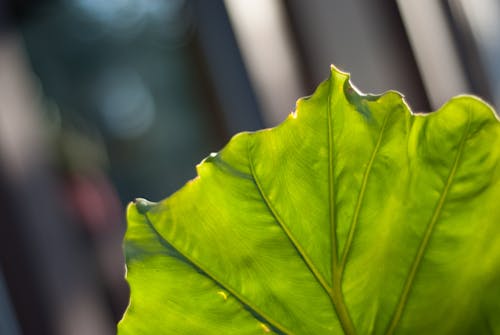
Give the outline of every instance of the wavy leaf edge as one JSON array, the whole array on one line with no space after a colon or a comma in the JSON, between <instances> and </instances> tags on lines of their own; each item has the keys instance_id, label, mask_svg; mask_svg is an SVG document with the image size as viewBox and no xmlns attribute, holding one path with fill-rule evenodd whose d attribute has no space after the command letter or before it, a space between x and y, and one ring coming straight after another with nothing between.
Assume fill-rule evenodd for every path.
<instances>
[{"instance_id":1,"label":"wavy leaf edge","mask_svg":"<svg viewBox=\"0 0 500 335\"><path fill-rule=\"evenodd\" d=\"M332 247L332 276L337 280L332 280L333 285L328 285L321 277L318 270L310 269L331 298L335 311L346 334L356 334L355 326L350 319L348 309L342 297L342 276L355 230L357 214L361 205L367 177L380 143L380 138L367 168L367 173L363 181L363 187L359 195L360 199L350 228L347 242L342 251ZM436 110L429 113L413 112L402 93L394 90L389 90L379 94L364 94L352 84L350 74L342 71L331 64L330 76L326 81L331 82L333 76L340 76L344 78L344 94L351 103L363 107L363 101L374 101L395 94L405 107L405 111L415 116L422 117L437 113L458 100L475 101L487 107L496 120L500 121L492 106L477 96L465 94L454 96ZM205 269L188 257L188 262L203 274L207 274L215 283L231 293L242 305L243 309L249 309L260 322L262 330L266 333L273 332L292 334L294 333L276 321L269 321L259 309L251 306L236 292L214 278ZM397 325L405 306L407 297L412 284L412 278L418 270L418 260L409 274L410 279L406 283L395 313L387 330L387 334L394 334ZM127 218L131 211L135 210L149 220L147 213L164 201L170 198L170 196L158 202L153 202L139 197L127 205ZM196 166L198 176L187 182L179 191L191 187L201 179L199 171L203 165L220 159L219 153L212 153L204 159ZM284 121L275 127L249 132L235 134L220 152L230 145L237 137L249 134L258 133L285 126L288 120L297 118L297 108ZM440 216L435 213L419 248L418 255L422 256L434 225ZM244 177L253 179L262 195L263 199L267 202L264 192L259 185L258 179L253 171L252 161L249 157L251 175ZM447 182L446 189L440 199L440 205L445 200L452 176ZM120 323L125 320L133 302L131 298ZM131 296L134 287L128 280L128 267L125 265L125 277L130 286ZM329 89L328 106L328 121L331 121L330 101L331 89ZM281 223L281 227L293 242L293 236ZM336 238L335 224L331 222L332 232L332 239ZM272 206L268 203L270 210L279 223L279 214L274 213ZM241 174L241 172L230 165L226 165L226 169L234 169L234 173ZM297 99L297 104L312 97L313 95ZM302 251L301 255L309 266L306 253ZM460 154L458 154L451 175L457 166ZM170 243L160 233L155 230L159 237ZM226 293L221 291L220 295L227 299ZM333 178L333 172L329 171L329 179ZM295 244L296 247L300 250L300 244ZM333 131L329 123L329 132ZM336 247L339 243L332 242ZM218 162L224 166L224 161ZM125 240L123 248L126 249ZM332 159L329 154L330 164Z\"/></svg>"}]
</instances>

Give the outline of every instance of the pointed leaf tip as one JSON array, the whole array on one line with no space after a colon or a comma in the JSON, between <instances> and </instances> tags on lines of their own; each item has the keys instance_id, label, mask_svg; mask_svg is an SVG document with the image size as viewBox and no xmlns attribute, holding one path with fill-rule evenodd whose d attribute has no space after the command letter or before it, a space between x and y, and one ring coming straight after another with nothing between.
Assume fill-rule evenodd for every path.
<instances>
[{"instance_id":1,"label":"pointed leaf tip","mask_svg":"<svg viewBox=\"0 0 500 335\"><path fill-rule=\"evenodd\" d=\"M273 129L236 135L221 152L212 154L197 166L199 176L169 198L157 204L138 198L129 207L125 248L127 259L127 279L131 288L131 302L119 327L119 334L234 334L243 335L272 333L287 334L500 334L500 285L500 206L500 122L492 116L492 109L478 98L467 96L455 97L436 112L423 116L412 112L399 92L389 91L380 95L364 94L352 85L347 74L332 66L330 78L321 84L312 96L298 100L295 118Z\"/></svg>"}]
</instances>

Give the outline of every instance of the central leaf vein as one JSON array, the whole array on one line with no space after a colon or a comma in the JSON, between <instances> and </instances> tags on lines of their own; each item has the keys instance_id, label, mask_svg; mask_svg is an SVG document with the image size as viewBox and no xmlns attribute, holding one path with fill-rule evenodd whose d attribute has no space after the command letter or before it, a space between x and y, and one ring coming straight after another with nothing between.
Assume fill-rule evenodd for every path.
<instances>
[{"instance_id":1,"label":"central leaf vein","mask_svg":"<svg viewBox=\"0 0 500 335\"><path fill-rule=\"evenodd\" d=\"M341 285L340 274L338 266L337 237L336 233L335 210L335 185L334 162L334 140L333 119L333 115L331 107L332 103L332 81L334 80L333 73L329 80L326 113L327 111L328 133L328 177L329 185L328 200L330 228L331 248L332 280L332 290L330 293L330 299L335 309L344 332L349 335L353 335L356 333L346 305L344 301Z\"/></svg>"}]
</instances>

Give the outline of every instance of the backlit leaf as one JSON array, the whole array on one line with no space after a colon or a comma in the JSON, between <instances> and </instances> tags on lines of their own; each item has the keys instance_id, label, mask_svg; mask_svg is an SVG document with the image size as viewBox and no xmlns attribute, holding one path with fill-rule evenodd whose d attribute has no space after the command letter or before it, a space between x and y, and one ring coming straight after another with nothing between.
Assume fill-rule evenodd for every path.
<instances>
[{"instance_id":1,"label":"backlit leaf","mask_svg":"<svg viewBox=\"0 0 500 335\"><path fill-rule=\"evenodd\" d=\"M172 196L156 204L138 199L128 207L128 228L125 239L127 278L131 288L131 303L118 328L121 335L158 334L500 334L500 124L491 108L479 99L469 96L455 97L437 111L425 116L412 114L400 94L391 91L379 96L361 94L350 84L348 75L332 68L331 75L312 96L298 101L296 111L276 128L236 135L220 153L210 155L197 168L198 176Z\"/></svg>"}]
</instances>

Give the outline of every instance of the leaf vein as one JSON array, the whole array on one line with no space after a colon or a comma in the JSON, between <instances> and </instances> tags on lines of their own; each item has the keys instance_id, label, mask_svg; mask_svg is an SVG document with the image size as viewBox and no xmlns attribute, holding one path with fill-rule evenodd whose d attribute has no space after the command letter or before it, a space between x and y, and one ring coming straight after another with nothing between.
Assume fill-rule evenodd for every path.
<instances>
[{"instance_id":1,"label":"leaf vein","mask_svg":"<svg viewBox=\"0 0 500 335\"><path fill-rule=\"evenodd\" d=\"M304 249L284 223L283 219L281 217L277 212L264 192L257 176L254 169L254 165L250 154L250 150L248 147L248 158L252 177L259 193L273 217L285 233L288 238L294 247L297 251L299 255L304 261L311 272L315 278L330 297L331 293L331 288L309 257Z\"/></svg>"},{"instance_id":2,"label":"leaf vein","mask_svg":"<svg viewBox=\"0 0 500 335\"><path fill-rule=\"evenodd\" d=\"M368 179L372 169L373 164L378 153L380 148L385 130L387 126L389 117L389 113L385 117L379 133L378 139L371 156L370 157L368 164L364 173L361 188L358 197L351 225L349 231L347 240L343 250L342 257L339 268L340 275L340 280L342 280L343 275L347 261L354 237L354 235L359 220L359 216L362 206L366 189L368 183Z\"/></svg>"},{"instance_id":3,"label":"leaf vein","mask_svg":"<svg viewBox=\"0 0 500 335\"><path fill-rule=\"evenodd\" d=\"M338 242L336 233L335 210L335 202L334 147L333 114L331 109L332 99L332 89L333 73L329 80L327 103L328 139L328 178L329 190L328 194L329 208L330 235L332 272L332 290L330 296L331 301L334 307L342 327L345 333L351 335L356 333L355 329L344 301L338 269L338 257L337 246Z\"/></svg>"},{"instance_id":4,"label":"leaf vein","mask_svg":"<svg viewBox=\"0 0 500 335\"><path fill-rule=\"evenodd\" d=\"M194 269L206 276L219 286L232 294L240 304L252 311L273 327L288 335L293 335L294 333L289 330L278 322L273 319L249 301L244 297L238 293L238 291L227 284L224 283L213 274L208 271L196 260L181 252L177 247L162 236L154 226L146 212L144 216L148 225L158 239L161 244L171 248L184 257Z\"/></svg>"},{"instance_id":5,"label":"leaf vein","mask_svg":"<svg viewBox=\"0 0 500 335\"><path fill-rule=\"evenodd\" d=\"M329 173L328 177L329 185L329 215L330 225L331 251L332 273L332 284L334 279L334 273L337 266L338 257L337 248L337 238L336 234L335 213L335 201L334 197L335 193L334 178L334 162L333 158L334 154L333 152L334 148L333 122L332 118L333 118L331 110L331 97L332 85L331 83L332 79L330 79L329 82L327 104L328 135L328 163Z\"/></svg>"},{"instance_id":6,"label":"leaf vein","mask_svg":"<svg viewBox=\"0 0 500 335\"><path fill-rule=\"evenodd\" d=\"M427 227L407 277L394 314L386 333L388 335L392 335L395 331L404 311L412 286L421 263L425 253L433 231L436 224L439 219L454 178L465 147L466 140L470 129L471 117L469 114L466 129L462 138L453 164L450 170L445 186L436 206L435 210Z\"/></svg>"}]
</instances>

